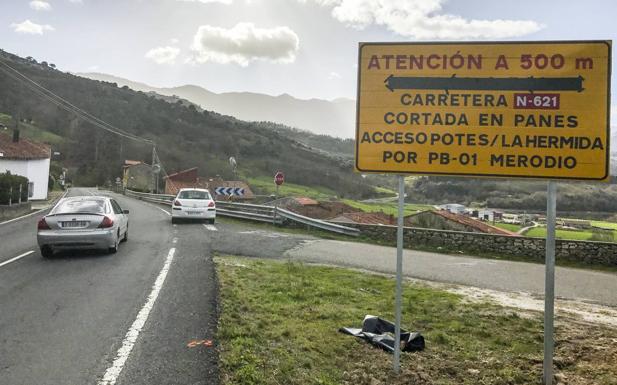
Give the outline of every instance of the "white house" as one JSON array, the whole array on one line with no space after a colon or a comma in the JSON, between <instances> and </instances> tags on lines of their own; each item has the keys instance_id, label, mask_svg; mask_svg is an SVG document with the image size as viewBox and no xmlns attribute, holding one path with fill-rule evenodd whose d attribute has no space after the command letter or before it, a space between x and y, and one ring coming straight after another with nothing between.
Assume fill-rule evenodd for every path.
<instances>
[{"instance_id":1,"label":"white house","mask_svg":"<svg viewBox=\"0 0 617 385\"><path fill-rule=\"evenodd\" d=\"M51 148L47 145L19 138L19 131L16 131L12 137L4 133L0 133L0 173L4 173L8 171L12 174L26 177L29 181L28 190L29 199L36 200L40 200L47 199L49 174L50 168Z\"/></svg>"},{"instance_id":2,"label":"white house","mask_svg":"<svg viewBox=\"0 0 617 385\"><path fill-rule=\"evenodd\" d=\"M460 204L454 204L450 203L452 204L446 204L439 206L440 209L448 211L455 214L463 214L466 212L466 208L464 205Z\"/></svg>"}]
</instances>

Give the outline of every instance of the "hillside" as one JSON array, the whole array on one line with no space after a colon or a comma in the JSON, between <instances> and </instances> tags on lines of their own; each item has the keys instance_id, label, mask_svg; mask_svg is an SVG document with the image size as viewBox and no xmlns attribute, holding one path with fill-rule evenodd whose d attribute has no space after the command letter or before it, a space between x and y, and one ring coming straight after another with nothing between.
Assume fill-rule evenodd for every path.
<instances>
[{"instance_id":1,"label":"hillside","mask_svg":"<svg viewBox=\"0 0 617 385\"><path fill-rule=\"evenodd\" d=\"M416 178L409 198L411 202L426 202L435 204L448 203L460 203L470 205L504 209L527 210L541 212L546 210L546 199L547 181L535 181L496 179L431 177ZM617 212L617 184L595 183L559 182L557 189L557 204L559 212L600 212L613 213Z\"/></svg>"},{"instance_id":2,"label":"hillside","mask_svg":"<svg viewBox=\"0 0 617 385\"><path fill-rule=\"evenodd\" d=\"M49 67L47 63L28 60L0 51L0 59L38 83L82 109L129 133L153 140L157 143L157 151L168 173L197 165L204 176L220 175L232 178L227 160L231 156L237 157L240 174L253 177L262 176L271 177L276 170L283 170L289 182L305 185L321 186L335 191L341 196L365 197L372 195L373 189L361 176L352 172L350 165L281 134L261 123L250 123L209 111L202 111L181 101L170 103L150 95L113 84L83 78ZM59 161L72 170L76 181L83 185L100 184L119 176L123 160L127 158L151 162L151 146L114 135L102 130L47 101L0 70L0 113L19 117L63 140L55 142L54 150L61 153Z\"/></svg>"},{"instance_id":3,"label":"hillside","mask_svg":"<svg viewBox=\"0 0 617 385\"><path fill-rule=\"evenodd\" d=\"M258 93L242 92L215 93L201 87L193 85L187 85L170 88L159 88L106 74L96 73L78 73L77 75L97 80L114 83L121 87L126 86L136 91L151 92L168 96L174 96L191 101L205 109L232 116L245 121L266 121L275 122L321 135L327 135L343 138L352 138L355 134L355 101L348 99L337 99L333 101L318 99L303 100L295 98L287 94L272 96Z\"/></svg>"}]
</instances>

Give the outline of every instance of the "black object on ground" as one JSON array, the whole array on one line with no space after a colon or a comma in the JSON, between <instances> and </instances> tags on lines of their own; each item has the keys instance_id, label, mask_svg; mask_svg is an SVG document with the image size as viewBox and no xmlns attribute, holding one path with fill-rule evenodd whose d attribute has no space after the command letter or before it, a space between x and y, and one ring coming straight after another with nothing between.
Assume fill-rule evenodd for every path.
<instances>
[{"instance_id":1,"label":"black object on ground","mask_svg":"<svg viewBox=\"0 0 617 385\"><path fill-rule=\"evenodd\" d=\"M347 334L364 339L377 346L382 348L387 351L393 353L395 341L394 337L395 329L394 323L376 316L366 315L363 321L362 329L354 328L340 328L339 332ZM400 337L401 341L401 347L402 351L422 351L425 347L425 341L423 336L418 332L411 332L401 329Z\"/></svg>"}]
</instances>

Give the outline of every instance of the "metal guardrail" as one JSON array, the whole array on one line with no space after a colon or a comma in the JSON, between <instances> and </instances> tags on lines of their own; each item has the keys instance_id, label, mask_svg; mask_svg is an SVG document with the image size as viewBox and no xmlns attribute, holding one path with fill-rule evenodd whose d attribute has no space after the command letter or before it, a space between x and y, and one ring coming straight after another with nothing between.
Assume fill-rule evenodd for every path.
<instances>
[{"instance_id":1,"label":"metal guardrail","mask_svg":"<svg viewBox=\"0 0 617 385\"><path fill-rule=\"evenodd\" d=\"M305 224L309 226L319 228L323 230L329 231L351 236L360 236L360 230L356 228L349 227L336 224L329 222L316 219L304 216L284 209L278 208L277 210L277 214L282 217L293 221Z\"/></svg>"},{"instance_id":2,"label":"metal guardrail","mask_svg":"<svg viewBox=\"0 0 617 385\"><path fill-rule=\"evenodd\" d=\"M138 192L127 189L125 189L125 194L132 197L142 200L155 203L166 204L171 206L172 202L175 197L174 195L159 194L155 194Z\"/></svg>"},{"instance_id":3,"label":"metal guardrail","mask_svg":"<svg viewBox=\"0 0 617 385\"><path fill-rule=\"evenodd\" d=\"M360 235L360 230L355 228L340 225L325 221L304 216L285 209L270 206L220 201L217 201L217 214L223 216L264 222L276 224L280 224L285 220L301 223L306 225L328 231L351 236L356 236ZM171 205L175 195L154 194L138 192L126 189L124 194L146 201L162 204Z\"/></svg>"}]
</instances>

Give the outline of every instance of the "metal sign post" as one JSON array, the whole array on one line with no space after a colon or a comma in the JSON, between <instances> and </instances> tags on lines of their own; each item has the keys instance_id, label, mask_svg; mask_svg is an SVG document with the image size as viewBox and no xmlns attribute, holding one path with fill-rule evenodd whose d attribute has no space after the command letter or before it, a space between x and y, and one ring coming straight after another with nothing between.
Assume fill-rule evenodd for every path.
<instances>
[{"instance_id":1,"label":"metal sign post","mask_svg":"<svg viewBox=\"0 0 617 385\"><path fill-rule=\"evenodd\" d=\"M553 364L554 342L554 299L555 277L555 234L556 212L556 183L549 180L547 191L547 226L545 264L545 301L544 324L544 342L543 381L545 385L553 385Z\"/></svg>"},{"instance_id":2,"label":"metal sign post","mask_svg":"<svg viewBox=\"0 0 617 385\"><path fill-rule=\"evenodd\" d=\"M274 182L276 186L275 200L274 203L274 220L276 223L276 219L278 211L278 204L279 188L284 182L284 175L281 171L277 171L274 177Z\"/></svg>"},{"instance_id":3,"label":"metal sign post","mask_svg":"<svg viewBox=\"0 0 617 385\"><path fill-rule=\"evenodd\" d=\"M402 304L402 269L403 247L403 235L404 213L404 199L405 195L404 188L404 175L398 175L398 210L397 233L397 246L396 275L395 313L395 338L394 355L393 368L397 375L400 371L400 337L402 312L401 308Z\"/></svg>"}]
</instances>

